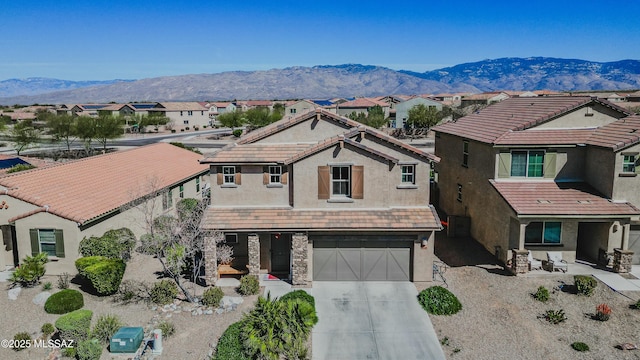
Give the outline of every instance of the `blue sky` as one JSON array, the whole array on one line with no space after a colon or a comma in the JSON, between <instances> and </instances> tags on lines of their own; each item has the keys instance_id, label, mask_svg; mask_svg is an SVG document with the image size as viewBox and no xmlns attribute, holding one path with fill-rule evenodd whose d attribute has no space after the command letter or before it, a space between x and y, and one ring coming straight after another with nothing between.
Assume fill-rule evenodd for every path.
<instances>
[{"instance_id":1,"label":"blue sky","mask_svg":"<svg viewBox=\"0 0 640 360\"><path fill-rule=\"evenodd\" d=\"M282 1L274 0L252 1L141 1L97 0L67 1L0 0L0 80L12 78L45 77L73 80L137 79L162 76L219 72L237 70L263 70L293 66L331 65L350 63L385 66L394 69L422 71L492 58L542 56L580 59L605 62L627 59L640 59L640 46L636 43L640 37L640 1L626 0L611 3L587 0L491 1Z\"/></svg>"}]
</instances>

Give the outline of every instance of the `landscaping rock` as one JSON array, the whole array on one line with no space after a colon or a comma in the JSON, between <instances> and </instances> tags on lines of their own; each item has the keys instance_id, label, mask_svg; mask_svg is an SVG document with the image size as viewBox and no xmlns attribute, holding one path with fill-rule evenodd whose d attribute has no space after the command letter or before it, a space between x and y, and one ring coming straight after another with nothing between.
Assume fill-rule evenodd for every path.
<instances>
[{"instance_id":1,"label":"landscaping rock","mask_svg":"<svg viewBox=\"0 0 640 360\"><path fill-rule=\"evenodd\" d=\"M46 301L51 295L51 293L46 291L45 291L36 295L33 299L33 303L40 306L44 306L44 305Z\"/></svg>"},{"instance_id":2,"label":"landscaping rock","mask_svg":"<svg viewBox=\"0 0 640 360\"><path fill-rule=\"evenodd\" d=\"M244 300L242 297L225 296L221 299L220 306L223 308L230 308L235 305L236 307L241 304L242 304Z\"/></svg>"},{"instance_id":3,"label":"landscaping rock","mask_svg":"<svg viewBox=\"0 0 640 360\"><path fill-rule=\"evenodd\" d=\"M203 313L207 315L211 315L213 314L213 310L212 309L208 309L203 312Z\"/></svg>"},{"instance_id":4,"label":"landscaping rock","mask_svg":"<svg viewBox=\"0 0 640 360\"><path fill-rule=\"evenodd\" d=\"M224 313L226 311L223 308L219 308L215 310L216 314L220 314L219 315Z\"/></svg>"},{"instance_id":5,"label":"landscaping rock","mask_svg":"<svg viewBox=\"0 0 640 360\"><path fill-rule=\"evenodd\" d=\"M14 288L9 290L8 293L8 299L11 300L17 300L18 297L22 290L22 288L20 287L16 287Z\"/></svg>"}]
</instances>

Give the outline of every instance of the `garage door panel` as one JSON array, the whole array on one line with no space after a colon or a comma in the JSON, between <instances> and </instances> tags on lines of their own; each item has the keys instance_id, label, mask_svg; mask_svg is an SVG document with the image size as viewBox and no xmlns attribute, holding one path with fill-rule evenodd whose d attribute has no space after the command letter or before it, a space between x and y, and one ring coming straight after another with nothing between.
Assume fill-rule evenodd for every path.
<instances>
[{"instance_id":1,"label":"garage door panel","mask_svg":"<svg viewBox=\"0 0 640 360\"><path fill-rule=\"evenodd\" d=\"M337 248L337 280L353 281L360 280L361 262L361 253L360 249Z\"/></svg>"},{"instance_id":2,"label":"garage door panel","mask_svg":"<svg viewBox=\"0 0 640 360\"><path fill-rule=\"evenodd\" d=\"M410 280L410 249L402 249L398 248L396 249L389 249L387 256L387 280L401 281L402 280Z\"/></svg>"},{"instance_id":3,"label":"garage door panel","mask_svg":"<svg viewBox=\"0 0 640 360\"><path fill-rule=\"evenodd\" d=\"M387 249L383 248L379 249L363 248L362 251L364 261L363 265L362 280L375 281L382 281L386 280L387 272Z\"/></svg>"},{"instance_id":4,"label":"garage door panel","mask_svg":"<svg viewBox=\"0 0 640 360\"><path fill-rule=\"evenodd\" d=\"M322 281L338 280L337 275L337 249L323 249L319 248L314 250L313 257L313 279L317 280Z\"/></svg>"}]
</instances>

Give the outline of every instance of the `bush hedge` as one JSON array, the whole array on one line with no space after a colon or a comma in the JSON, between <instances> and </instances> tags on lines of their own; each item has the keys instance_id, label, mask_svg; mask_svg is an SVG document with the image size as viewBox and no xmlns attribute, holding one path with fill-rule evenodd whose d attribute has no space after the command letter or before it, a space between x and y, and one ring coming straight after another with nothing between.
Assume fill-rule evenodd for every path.
<instances>
[{"instance_id":1,"label":"bush hedge","mask_svg":"<svg viewBox=\"0 0 640 360\"><path fill-rule=\"evenodd\" d=\"M88 280L99 295L109 295L113 294L117 291L120 284L126 268L126 264L123 259L108 258L100 256L91 256L76 260L76 266L80 275Z\"/></svg>"},{"instance_id":2,"label":"bush hedge","mask_svg":"<svg viewBox=\"0 0 640 360\"><path fill-rule=\"evenodd\" d=\"M233 133L233 136L237 137L241 137L241 136L243 132L243 130L241 129L235 129L237 130L233 130L232 135Z\"/></svg>"},{"instance_id":3,"label":"bush hedge","mask_svg":"<svg viewBox=\"0 0 640 360\"><path fill-rule=\"evenodd\" d=\"M221 301L224 295L223 290L218 287L211 287L204 291L202 298L202 304L206 306L219 307Z\"/></svg>"},{"instance_id":4,"label":"bush hedge","mask_svg":"<svg viewBox=\"0 0 640 360\"><path fill-rule=\"evenodd\" d=\"M82 293L73 289L65 289L51 295L45 302L44 309L48 314L65 314L80 309L84 306L84 301Z\"/></svg>"},{"instance_id":5,"label":"bush hedge","mask_svg":"<svg viewBox=\"0 0 640 360\"><path fill-rule=\"evenodd\" d=\"M119 228L121 229L110 230L106 232L100 237L93 237L85 238L80 241L79 250L83 257L98 256L103 256L108 258L128 260L130 257L131 252L136 242L135 236L131 230L127 228Z\"/></svg>"},{"instance_id":6,"label":"bush hedge","mask_svg":"<svg viewBox=\"0 0 640 360\"><path fill-rule=\"evenodd\" d=\"M448 290L440 286L434 286L421 291L418 296L418 300L424 310L431 314L438 315L452 315L458 312L462 309L462 305L454 294Z\"/></svg>"},{"instance_id":7,"label":"bush hedge","mask_svg":"<svg viewBox=\"0 0 640 360\"><path fill-rule=\"evenodd\" d=\"M591 296L597 286L597 281L594 277L586 275L574 275L574 283L578 293L587 296Z\"/></svg>"},{"instance_id":8,"label":"bush hedge","mask_svg":"<svg viewBox=\"0 0 640 360\"><path fill-rule=\"evenodd\" d=\"M243 321L238 321L238 322L231 324L225 331L219 339L213 360L250 360L244 353L241 336L243 325Z\"/></svg>"},{"instance_id":9,"label":"bush hedge","mask_svg":"<svg viewBox=\"0 0 640 360\"><path fill-rule=\"evenodd\" d=\"M258 277L254 275L243 275L240 280L240 285L237 291L242 295L253 295L258 294L260 287Z\"/></svg>"},{"instance_id":10,"label":"bush hedge","mask_svg":"<svg viewBox=\"0 0 640 360\"><path fill-rule=\"evenodd\" d=\"M296 299L300 299L307 302L315 308L315 301L314 297L305 291L300 289L288 293L279 298L282 301L287 301Z\"/></svg>"},{"instance_id":11,"label":"bush hedge","mask_svg":"<svg viewBox=\"0 0 640 360\"><path fill-rule=\"evenodd\" d=\"M77 343L82 340L87 339L90 331L91 321L93 313L91 310L86 310L76 310L60 317L55 323L55 327L58 329L60 338L63 340L73 340Z\"/></svg>"},{"instance_id":12,"label":"bush hedge","mask_svg":"<svg viewBox=\"0 0 640 360\"><path fill-rule=\"evenodd\" d=\"M571 347L575 350L579 352L582 352L589 351L589 347L586 343L582 342L575 342L571 344Z\"/></svg>"},{"instance_id":13,"label":"bush hedge","mask_svg":"<svg viewBox=\"0 0 640 360\"><path fill-rule=\"evenodd\" d=\"M156 282L150 292L150 297L152 302L158 305L163 305L171 303L175 298L178 294L178 290L177 286L173 281L169 280L161 280L160 282Z\"/></svg>"}]
</instances>

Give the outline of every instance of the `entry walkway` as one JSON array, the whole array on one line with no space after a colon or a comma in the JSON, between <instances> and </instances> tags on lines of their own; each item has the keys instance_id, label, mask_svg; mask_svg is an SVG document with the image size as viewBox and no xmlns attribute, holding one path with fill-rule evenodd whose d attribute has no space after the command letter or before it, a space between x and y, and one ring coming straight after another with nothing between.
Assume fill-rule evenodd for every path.
<instances>
[{"instance_id":1,"label":"entry walkway","mask_svg":"<svg viewBox=\"0 0 640 360\"><path fill-rule=\"evenodd\" d=\"M569 264L567 274L574 275L592 275L604 283L613 290L619 292L636 291L640 291L640 265L633 265L632 270L630 274L622 275L605 269L599 268L594 265L583 261L579 260L575 263ZM553 273L543 270L533 270L523 276L532 277L551 275Z\"/></svg>"}]
</instances>

